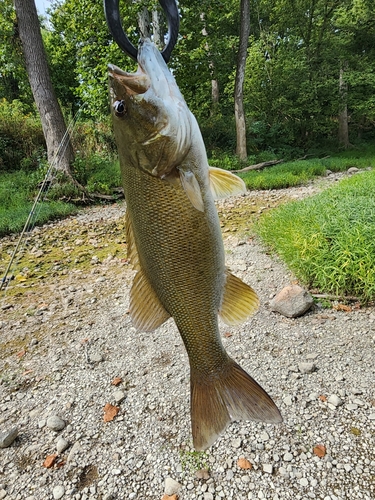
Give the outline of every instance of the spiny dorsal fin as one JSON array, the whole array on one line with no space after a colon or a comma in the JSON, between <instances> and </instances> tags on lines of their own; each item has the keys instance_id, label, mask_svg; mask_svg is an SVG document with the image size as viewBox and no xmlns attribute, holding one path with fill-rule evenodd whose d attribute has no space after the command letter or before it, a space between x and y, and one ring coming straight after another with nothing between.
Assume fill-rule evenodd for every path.
<instances>
[{"instance_id":1,"label":"spiny dorsal fin","mask_svg":"<svg viewBox=\"0 0 375 500\"><path fill-rule=\"evenodd\" d=\"M135 270L139 270L140 266L138 254L134 239L134 236L132 224L129 213L130 212L126 211L125 218L125 229L126 233L127 251L127 257Z\"/></svg>"},{"instance_id":2,"label":"spiny dorsal fin","mask_svg":"<svg viewBox=\"0 0 375 500\"><path fill-rule=\"evenodd\" d=\"M204 211L204 206L202 197L200 187L197 180L195 176L191 171L187 171L179 170L181 183L184 190L187 196L194 207L198 210L202 212Z\"/></svg>"},{"instance_id":3,"label":"spiny dorsal fin","mask_svg":"<svg viewBox=\"0 0 375 500\"><path fill-rule=\"evenodd\" d=\"M147 332L154 330L166 321L170 316L161 303L149 282L141 270L136 273L130 293L130 313L132 320L134 326L139 330Z\"/></svg>"},{"instance_id":4,"label":"spiny dorsal fin","mask_svg":"<svg viewBox=\"0 0 375 500\"><path fill-rule=\"evenodd\" d=\"M224 287L223 299L219 314L223 322L229 325L235 325L243 322L259 308L259 300L257 294L250 286L246 284L240 279L232 274L227 269L226 274L226 281Z\"/></svg>"},{"instance_id":5,"label":"spiny dorsal fin","mask_svg":"<svg viewBox=\"0 0 375 500\"><path fill-rule=\"evenodd\" d=\"M213 167L209 167L210 186L212 194L215 200L235 195L244 194L246 191L246 187L244 181L239 177L225 170L218 168Z\"/></svg>"}]
</instances>

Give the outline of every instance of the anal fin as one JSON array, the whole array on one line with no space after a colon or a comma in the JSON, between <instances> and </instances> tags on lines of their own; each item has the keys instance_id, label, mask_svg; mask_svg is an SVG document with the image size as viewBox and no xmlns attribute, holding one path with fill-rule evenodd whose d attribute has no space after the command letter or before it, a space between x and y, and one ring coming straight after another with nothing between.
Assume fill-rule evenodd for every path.
<instances>
[{"instance_id":1,"label":"anal fin","mask_svg":"<svg viewBox=\"0 0 375 500\"><path fill-rule=\"evenodd\" d=\"M219 315L223 322L229 325L234 325L242 323L251 315L255 313L259 306L259 300L257 294L250 286L246 284L240 279L232 274L227 269L226 274L226 279L221 307L219 311Z\"/></svg>"},{"instance_id":2,"label":"anal fin","mask_svg":"<svg viewBox=\"0 0 375 500\"><path fill-rule=\"evenodd\" d=\"M250 376L237 364L230 358L220 373L211 376L201 375L192 371L191 376L191 415L193 442L196 450L204 450L211 446L232 420L251 420L269 423L280 423L282 419L280 412L271 398L254 379Z\"/></svg>"},{"instance_id":3,"label":"anal fin","mask_svg":"<svg viewBox=\"0 0 375 500\"><path fill-rule=\"evenodd\" d=\"M139 330L147 332L154 330L166 321L170 316L161 303L154 290L141 269L139 270L134 279L130 293L130 313L133 325Z\"/></svg>"}]
</instances>

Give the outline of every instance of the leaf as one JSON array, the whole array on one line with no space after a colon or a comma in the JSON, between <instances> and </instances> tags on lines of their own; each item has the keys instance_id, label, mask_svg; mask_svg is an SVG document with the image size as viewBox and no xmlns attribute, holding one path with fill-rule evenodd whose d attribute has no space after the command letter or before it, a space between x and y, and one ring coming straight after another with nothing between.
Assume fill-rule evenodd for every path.
<instances>
[{"instance_id":1,"label":"leaf","mask_svg":"<svg viewBox=\"0 0 375 500\"><path fill-rule=\"evenodd\" d=\"M338 304L333 307L333 308L338 311L350 312L352 311L352 307L344 304Z\"/></svg>"},{"instance_id":2,"label":"leaf","mask_svg":"<svg viewBox=\"0 0 375 500\"><path fill-rule=\"evenodd\" d=\"M224 335L225 338L228 338L232 337L233 334L229 332L225 332Z\"/></svg>"},{"instance_id":3,"label":"leaf","mask_svg":"<svg viewBox=\"0 0 375 500\"><path fill-rule=\"evenodd\" d=\"M58 456L57 454L52 454L54 455L48 455L45 460L43 464L43 466L47 468L51 468L55 463L56 460Z\"/></svg>"},{"instance_id":4,"label":"leaf","mask_svg":"<svg viewBox=\"0 0 375 500\"><path fill-rule=\"evenodd\" d=\"M27 353L25 352L27 351L23 350L19 352L18 351L17 355L20 359L22 357Z\"/></svg>"},{"instance_id":5,"label":"leaf","mask_svg":"<svg viewBox=\"0 0 375 500\"><path fill-rule=\"evenodd\" d=\"M162 500L178 500L178 495L176 494L170 495L172 496L165 494L164 494L162 498Z\"/></svg>"},{"instance_id":6,"label":"leaf","mask_svg":"<svg viewBox=\"0 0 375 500\"><path fill-rule=\"evenodd\" d=\"M253 466L252 465L248 460L244 458L240 458L237 462L237 464L240 468L245 470L252 469Z\"/></svg>"},{"instance_id":7,"label":"leaf","mask_svg":"<svg viewBox=\"0 0 375 500\"><path fill-rule=\"evenodd\" d=\"M117 386L124 380L120 377L115 377L111 383L112 385Z\"/></svg>"},{"instance_id":8,"label":"leaf","mask_svg":"<svg viewBox=\"0 0 375 500\"><path fill-rule=\"evenodd\" d=\"M103 409L105 413L103 417L103 420L106 422L112 421L114 418L118 413L120 409L119 407L114 406L109 403L107 403Z\"/></svg>"},{"instance_id":9,"label":"leaf","mask_svg":"<svg viewBox=\"0 0 375 500\"><path fill-rule=\"evenodd\" d=\"M313 449L313 453L319 457L323 458L326 454L326 448L324 445L320 444L318 445L316 445Z\"/></svg>"},{"instance_id":10,"label":"leaf","mask_svg":"<svg viewBox=\"0 0 375 500\"><path fill-rule=\"evenodd\" d=\"M362 435L361 434L361 430L357 428L353 427L351 429L351 433L356 436Z\"/></svg>"},{"instance_id":11,"label":"leaf","mask_svg":"<svg viewBox=\"0 0 375 500\"><path fill-rule=\"evenodd\" d=\"M324 402L327 402L327 397L323 395L322 395L318 397L320 398L319 399Z\"/></svg>"}]
</instances>

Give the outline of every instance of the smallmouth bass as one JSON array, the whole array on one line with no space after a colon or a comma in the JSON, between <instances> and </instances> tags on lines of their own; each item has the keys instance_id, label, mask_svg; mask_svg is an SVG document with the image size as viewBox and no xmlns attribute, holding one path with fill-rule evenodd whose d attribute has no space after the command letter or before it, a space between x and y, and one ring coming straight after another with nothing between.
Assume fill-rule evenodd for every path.
<instances>
[{"instance_id":1,"label":"smallmouth bass","mask_svg":"<svg viewBox=\"0 0 375 500\"><path fill-rule=\"evenodd\" d=\"M258 299L254 290L229 272L225 267L224 250L219 220L214 200L225 196L243 193L246 187L240 178L224 170L209 167L205 147L196 119L188 108L171 73L155 45L147 38L140 43L138 53L138 70L134 73L127 73L113 65L109 65L111 103L114 131L119 155L127 209L126 224L129 259L137 271L130 293L130 313L135 328L144 331L153 331L171 316L175 320L189 357L191 381L191 419L194 448L204 450L212 444L232 420L252 420L276 423L282 420L278 409L270 397L226 352L222 344L218 324L218 314L226 324L233 325L242 322L258 308Z\"/></svg>"}]
</instances>

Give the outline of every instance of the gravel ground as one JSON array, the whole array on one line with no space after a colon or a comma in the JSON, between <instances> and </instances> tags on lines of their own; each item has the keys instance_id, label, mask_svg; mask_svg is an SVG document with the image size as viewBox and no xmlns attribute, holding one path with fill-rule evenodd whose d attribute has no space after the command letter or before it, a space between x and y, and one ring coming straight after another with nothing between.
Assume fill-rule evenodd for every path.
<instances>
[{"instance_id":1,"label":"gravel ground","mask_svg":"<svg viewBox=\"0 0 375 500\"><path fill-rule=\"evenodd\" d=\"M326 500L375 499L375 403L374 370L375 308L354 308L350 311L315 308L301 318L289 319L270 311L269 300L294 278L281 262L269 255L256 239L228 228L223 224L227 263L236 274L256 289L261 299L260 311L243 325L233 328L221 325L224 347L273 397L284 418L283 424L276 426L247 422L233 423L207 452L194 453L190 432L188 360L179 334L172 319L151 334L135 332L128 314L129 290L134 273L124 258L110 256L101 260L92 258L88 272L80 270L45 280L17 300L3 299L0 306L0 432L17 426L19 436L9 447L0 449L0 500L41 500L67 498L78 500L145 499L177 498L181 500L257 499ZM243 198L222 202L218 208L224 218L247 202L259 212L283 199L301 197L318 191L321 180L306 187L272 192L252 193ZM124 215L124 204L111 207L86 209L75 217L37 230L39 236L47 235L52 226L62 231L112 223ZM103 409L108 402L120 410L105 423Z\"/></svg>"}]
</instances>

